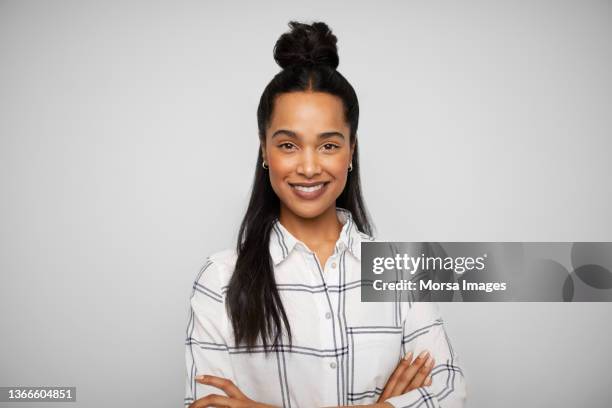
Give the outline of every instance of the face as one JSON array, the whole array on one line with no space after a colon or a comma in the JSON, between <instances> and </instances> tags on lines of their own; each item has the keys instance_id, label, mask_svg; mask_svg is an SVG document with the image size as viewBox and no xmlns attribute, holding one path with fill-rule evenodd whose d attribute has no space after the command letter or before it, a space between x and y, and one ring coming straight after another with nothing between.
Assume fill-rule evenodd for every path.
<instances>
[{"instance_id":1,"label":"face","mask_svg":"<svg viewBox=\"0 0 612 408\"><path fill-rule=\"evenodd\" d=\"M305 218L317 217L333 206L346 185L348 170L354 149L349 140L350 130L345 120L342 100L338 97L324 92L292 92L278 95L275 101L273 112L262 150L264 160L267 164L272 187L281 201L281 206L298 216Z\"/></svg>"}]
</instances>

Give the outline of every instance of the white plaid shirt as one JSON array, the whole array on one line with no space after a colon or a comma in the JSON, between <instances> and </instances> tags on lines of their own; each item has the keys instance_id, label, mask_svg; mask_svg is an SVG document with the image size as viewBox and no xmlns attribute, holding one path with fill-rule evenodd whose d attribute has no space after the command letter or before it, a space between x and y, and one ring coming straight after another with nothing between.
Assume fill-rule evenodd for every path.
<instances>
[{"instance_id":1,"label":"white plaid shirt","mask_svg":"<svg viewBox=\"0 0 612 408\"><path fill-rule=\"evenodd\" d=\"M426 348L436 358L432 373L433 384L386 400L396 407L463 407L466 395L464 377L446 333L436 304L424 302L360 302L360 275L361 241L374 239L358 230L349 211L337 207L337 215L343 227L333 253L322 268L313 252L293 236L276 219L269 245L277 284L293 335L293 349L288 349L286 337L281 347L265 356L262 345L247 354L245 346L235 347L232 327L225 308L225 296L236 258L235 250L225 250L209 256L196 278L191 296L186 345L186 385L185 406L211 393L224 395L220 389L195 382L195 375L209 374L231 379L250 399L277 406L310 408L347 405L364 405L376 402L387 380L404 354L410 351L417 355Z\"/></svg>"}]
</instances>

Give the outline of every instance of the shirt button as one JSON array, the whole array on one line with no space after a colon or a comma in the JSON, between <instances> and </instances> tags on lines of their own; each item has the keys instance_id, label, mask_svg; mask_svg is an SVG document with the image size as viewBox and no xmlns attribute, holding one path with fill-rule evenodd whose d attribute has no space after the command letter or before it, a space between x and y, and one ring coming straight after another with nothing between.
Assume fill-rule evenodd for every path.
<instances>
[{"instance_id":1,"label":"shirt button","mask_svg":"<svg viewBox=\"0 0 612 408\"><path fill-rule=\"evenodd\" d=\"M336 268L337 265L334 261L331 265L332 268Z\"/></svg>"},{"instance_id":2,"label":"shirt button","mask_svg":"<svg viewBox=\"0 0 612 408\"><path fill-rule=\"evenodd\" d=\"M335 362L331 362L330 364L330 368L334 369L336 368L336 364Z\"/></svg>"},{"instance_id":3,"label":"shirt button","mask_svg":"<svg viewBox=\"0 0 612 408\"><path fill-rule=\"evenodd\" d=\"M325 318L327 319L330 319L331 318L331 314L332 313L328 312L325 314Z\"/></svg>"}]
</instances>

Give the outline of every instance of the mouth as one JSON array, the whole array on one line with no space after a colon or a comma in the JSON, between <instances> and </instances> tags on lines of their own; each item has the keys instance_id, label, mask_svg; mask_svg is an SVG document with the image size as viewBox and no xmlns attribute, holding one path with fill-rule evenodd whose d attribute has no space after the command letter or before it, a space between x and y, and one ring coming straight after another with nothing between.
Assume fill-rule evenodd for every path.
<instances>
[{"instance_id":1,"label":"mouth","mask_svg":"<svg viewBox=\"0 0 612 408\"><path fill-rule=\"evenodd\" d=\"M329 181L322 181L324 182L308 183L288 183L291 187L294 192L298 197L311 200L317 198L322 195L325 191Z\"/></svg>"},{"instance_id":2,"label":"mouth","mask_svg":"<svg viewBox=\"0 0 612 408\"><path fill-rule=\"evenodd\" d=\"M316 191L322 188L330 182L326 182L322 181L323 182L311 183L288 183L291 187L300 191L309 192Z\"/></svg>"}]
</instances>

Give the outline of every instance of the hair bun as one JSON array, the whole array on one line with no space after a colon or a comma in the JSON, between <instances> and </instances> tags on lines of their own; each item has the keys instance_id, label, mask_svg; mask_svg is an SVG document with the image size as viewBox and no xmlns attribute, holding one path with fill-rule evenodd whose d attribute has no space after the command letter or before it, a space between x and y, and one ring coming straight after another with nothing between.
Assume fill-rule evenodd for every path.
<instances>
[{"instance_id":1,"label":"hair bun","mask_svg":"<svg viewBox=\"0 0 612 408\"><path fill-rule=\"evenodd\" d=\"M310 25L301 23L294 21L289 22L290 31L281 35L277 41L274 48L274 58L280 67L284 69L290 66L299 65L308 66L321 65L325 65L335 69L338 67L339 59L336 45L337 39L328 26L322 22L314 22Z\"/></svg>"}]
</instances>

